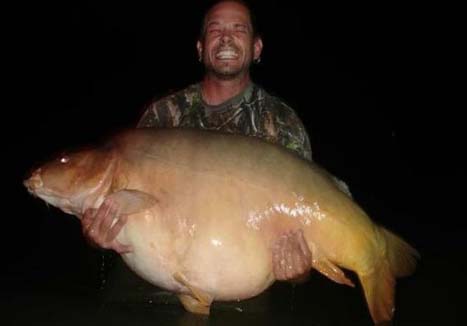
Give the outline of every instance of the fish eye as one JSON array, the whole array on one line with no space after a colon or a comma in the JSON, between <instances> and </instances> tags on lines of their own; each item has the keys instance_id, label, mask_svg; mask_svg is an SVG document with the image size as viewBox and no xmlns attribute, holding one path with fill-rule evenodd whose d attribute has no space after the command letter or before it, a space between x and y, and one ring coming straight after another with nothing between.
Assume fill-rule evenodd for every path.
<instances>
[{"instance_id":1,"label":"fish eye","mask_svg":"<svg viewBox=\"0 0 467 326\"><path fill-rule=\"evenodd\" d=\"M59 161L60 161L60 163L64 164L69 162L69 157L67 156L62 156Z\"/></svg>"}]
</instances>

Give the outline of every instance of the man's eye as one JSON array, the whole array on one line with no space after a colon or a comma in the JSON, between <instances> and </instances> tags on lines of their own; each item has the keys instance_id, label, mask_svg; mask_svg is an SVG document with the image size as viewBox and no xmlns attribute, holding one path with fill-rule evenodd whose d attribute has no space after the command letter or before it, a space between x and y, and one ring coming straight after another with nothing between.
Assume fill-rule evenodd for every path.
<instances>
[{"instance_id":1,"label":"man's eye","mask_svg":"<svg viewBox=\"0 0 467 326\"><path fill-rule=\"evenodd\" d=\"M247 27L242 25L237 25L236 27L235 25L235 30L236 32L247 33L248 31Z\"/></svg>"}]
</instances>

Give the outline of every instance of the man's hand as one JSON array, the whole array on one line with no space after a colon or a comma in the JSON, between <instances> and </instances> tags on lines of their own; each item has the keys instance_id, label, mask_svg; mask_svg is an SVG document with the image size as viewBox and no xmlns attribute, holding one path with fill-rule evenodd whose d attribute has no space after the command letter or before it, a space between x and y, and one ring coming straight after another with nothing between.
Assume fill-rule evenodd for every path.
<instances>
[{"instance_id":1,"label":"man's hand","mask_svg":"<svg viewBox=\"0 0 467 326\"><path fill-rule=\"evenodd\" d=\"M130 246L124 245L119 242L115 239L127 221L127 215L118 215L118 206L110 200L106 199L98 209L90 209L86 210L81 220L83 234L87 241L87 242L96 247L100 247L106 249L111 249L120 254L128 253L132 251Z\"/></svg>"},{"instance_id":2,"label":"man's hand","mask_svg":"<svg viewBox=\"0 0 467 326\"><path fill-rule=\"evenodd\" d=\"M276 280L295 280L301 278L307 274L311 268L311 253L304 238L302 230L291 231L284 234L274 243L272 255L273 259L273 270Z\"/></svg>"}]
</instances>

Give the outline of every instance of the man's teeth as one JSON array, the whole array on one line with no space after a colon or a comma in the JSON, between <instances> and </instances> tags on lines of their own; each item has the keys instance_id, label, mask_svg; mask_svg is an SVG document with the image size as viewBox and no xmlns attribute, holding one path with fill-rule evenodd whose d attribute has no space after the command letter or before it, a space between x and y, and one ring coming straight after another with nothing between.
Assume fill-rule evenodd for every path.
<instances>
[{"instance_id":1,"label":"man's teeth","mask_svg":"<svg viewBox=\"0 0 467 326\"><path fill-rule=\"evenodd\" d=\"M237 53L233 51L221 51L217 53L216 56L217 59L234 59L238 57Z\"/></svg>"}]
</instances>

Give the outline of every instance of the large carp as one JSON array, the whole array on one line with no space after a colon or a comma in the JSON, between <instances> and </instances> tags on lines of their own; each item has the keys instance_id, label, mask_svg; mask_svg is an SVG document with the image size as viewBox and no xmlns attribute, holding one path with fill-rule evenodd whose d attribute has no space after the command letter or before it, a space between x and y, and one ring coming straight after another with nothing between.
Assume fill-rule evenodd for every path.
<instances>
[{"instance_id":1,"label":"large carp","mask_svg":"<svg viewBox=\"0 0 467 326\"><path fill-rule=\"evenodd\" d=\"M311 266L332 280L344 284L353 285L340 268L354 271L361 282L371 315L375 322L391 320L394 309L395 279L413 273L418 253L410 245L386 229L373 223L367 215L349 196L342 192L331 175L315 164L302 159L288 150L252 137L186 129L135 129L119 133L101 146L81 149L47 163L37 169L25 183L30 192L67 213L80 217L87 208L97 208L109 195L118 203L122 214L129 214L127 223L118 236L120 243L132 246L132 252L121 255L129 267L141 277L158 286L177 293L184 307L192 312L207 313L213 300L241 300L258 295L275 281L272 263L272 246L284 232L302 232L312 255Z\"/></svg>"}]
</instances>

